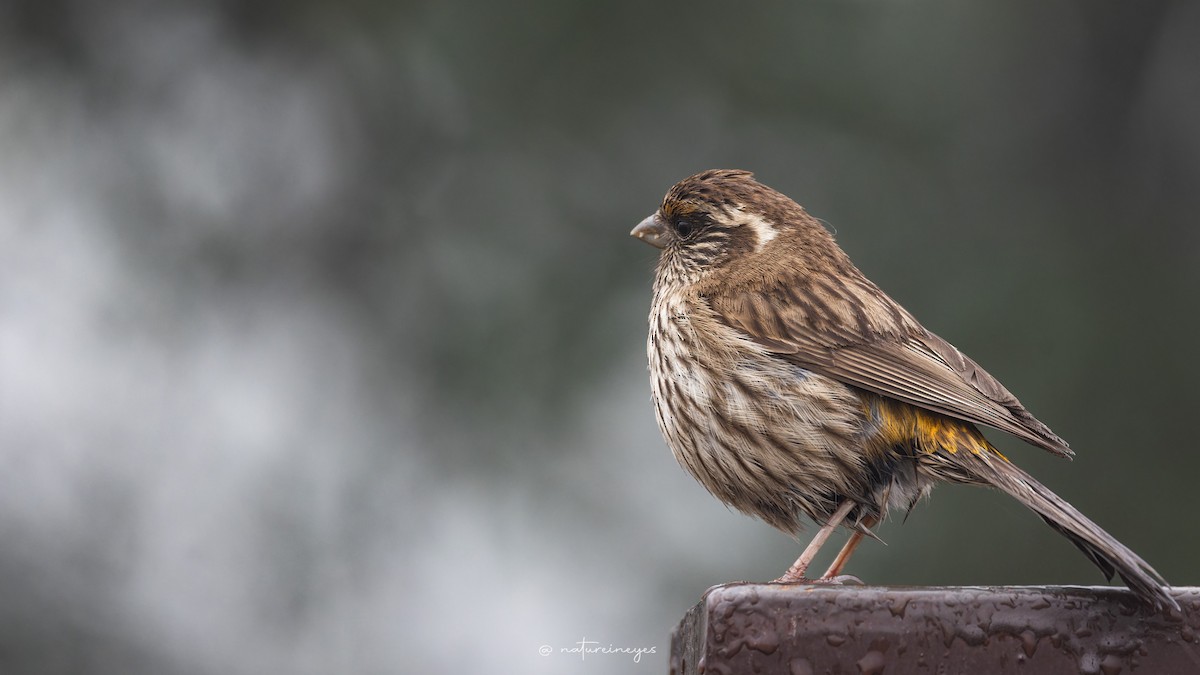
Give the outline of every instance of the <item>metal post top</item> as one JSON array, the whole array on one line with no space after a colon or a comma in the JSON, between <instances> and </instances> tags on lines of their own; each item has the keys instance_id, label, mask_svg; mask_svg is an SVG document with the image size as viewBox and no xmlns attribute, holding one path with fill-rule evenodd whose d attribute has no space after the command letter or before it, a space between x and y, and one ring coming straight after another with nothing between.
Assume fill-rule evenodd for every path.
<instances>
[{"instance_id":1,"label":"metal post top","mask_svg":"<svg viewBox=\"0 0 1200 675\"><path fill-rule=\"evenodd\" d=\"M1153 673L1200 673L1200 587L1177 587L1170 590L1183 612L1154 610L1122 587L893 587L827 585L730 584L714 587L687 613L672 636L671 671L674 675L697 673L950 673L954 672L1021 673L1090 673L1114 675L1133 671Z\"/></svg>"}]
</instances>

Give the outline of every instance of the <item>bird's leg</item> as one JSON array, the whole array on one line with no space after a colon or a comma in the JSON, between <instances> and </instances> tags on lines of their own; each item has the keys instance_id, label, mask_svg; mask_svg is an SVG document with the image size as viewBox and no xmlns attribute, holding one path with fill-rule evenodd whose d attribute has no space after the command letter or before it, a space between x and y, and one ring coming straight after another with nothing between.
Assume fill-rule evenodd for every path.
<instances>
[{"instance_id":1,"label":"bird's leg","mask_svg":"<svg viewBox=\"0 0 1200 675\"><path fill-rule=\"evenodd\" d=\"M840 551L831 565L822 576L821 579L826 581L831 580L840 575L844 567L852 554L865 535L864 530L855 530L849 539ZM869 528L875 525L878 519L874 517L868 517L863 519L862 527Z\"/></svg>"},{"instance_id":2,"label":"bird's leg","mask_svg":"<svg viewBox=\"0 0 1200 675\"><path fill-rule=\"evenodd\" d=\"M831 565L821 577L822 580L827 580L832 578L838 576L849 559L853 551L860 542L864 535L860 531L855 531L843 547Z\"/></svg>"},{"instance_id":3,"label":"bird's leg","mask_svg":"<svg viewBox=\"0 0 1200 675\"><path fill-rule=\"evenodd\" d=\"M832 533L856 505L855 501L846 499L830 517L824 526L819 530L799 557L787 571L772 583L796 583L804 580L807 568Z\"/></svg>"}]
</instances>

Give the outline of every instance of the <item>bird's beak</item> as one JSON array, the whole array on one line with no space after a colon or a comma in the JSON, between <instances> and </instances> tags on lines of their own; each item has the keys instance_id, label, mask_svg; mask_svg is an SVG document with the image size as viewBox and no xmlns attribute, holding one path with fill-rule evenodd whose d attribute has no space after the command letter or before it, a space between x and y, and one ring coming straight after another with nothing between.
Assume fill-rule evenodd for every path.
<instances>
[{"instance_id":1,"label":"bird's beak","mask_svg":"<svg viewBox=\"0 0 1200 675\"><path fill-rule=\"evenodd\" d=\"M630 235L640 240L657 248L661 249L665 247L667 243L667 228L657 214L653 214L642 221L630 232Z\"/></svg>"}]
</instances>

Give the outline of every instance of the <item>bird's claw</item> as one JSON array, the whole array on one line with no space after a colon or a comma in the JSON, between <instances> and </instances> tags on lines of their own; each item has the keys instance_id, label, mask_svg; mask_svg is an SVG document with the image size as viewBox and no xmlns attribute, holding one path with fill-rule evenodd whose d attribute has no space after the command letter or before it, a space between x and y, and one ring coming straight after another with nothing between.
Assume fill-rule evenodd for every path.
<instances>
[{"instance_id":1,"label":"bird's claw","mask_svg":"<svg viewBox=\"0 0 1200 675\"><path fill-rule=\"evenodd\" d=\"M826 578L824 576L820 581L824 583L843 585L853 585L864 586L866 583L856 576L847 574L844 574Z\"/></svg>"},{"instance_id":2,"label":"bird's claw","mask_svg":"<svg viewBox=\"0 0 1200 675\"><path fill-rule=\"evenodd\" d=\"M862 586L866 584L859 578L853 575L839 575L831 577L823 577L815 579L804 578L792 579L787 579L781 578L770 582L771 584L786 585L857 585Z\"/></svg>"}]
</instances>

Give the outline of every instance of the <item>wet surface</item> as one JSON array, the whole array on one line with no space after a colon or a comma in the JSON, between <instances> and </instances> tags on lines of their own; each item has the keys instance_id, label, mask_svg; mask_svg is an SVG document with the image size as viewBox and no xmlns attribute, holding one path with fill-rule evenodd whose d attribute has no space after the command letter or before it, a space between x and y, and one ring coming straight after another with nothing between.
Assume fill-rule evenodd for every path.
<instances>
[{"instance_id":1,"label":"wet surface","mask_svg":"<svg viewBox=\"0 0 1200 675\"><path fill-rule=\"evenodd\" d=\"M854 674L987 672L992 673L1115 675L1126 673L1200 673L1200 588L1174 588L1172 592L1183 612L1155 611L1124 589L1097 587L1011 587L893 588L850 586L800 586L733 584L713 588L687 613L672 636L671 675L742 673Z\"/></svg>"}]
</instances>

